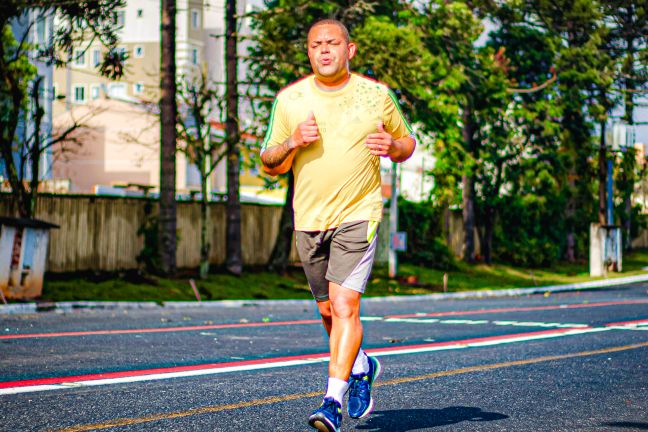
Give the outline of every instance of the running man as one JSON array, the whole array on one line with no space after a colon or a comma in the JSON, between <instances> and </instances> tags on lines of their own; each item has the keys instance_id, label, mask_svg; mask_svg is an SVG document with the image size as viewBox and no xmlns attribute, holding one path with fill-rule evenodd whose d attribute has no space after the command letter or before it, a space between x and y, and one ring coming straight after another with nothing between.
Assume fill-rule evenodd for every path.
<instances>
[{"instance_id":1,"label":"running man","mask_svg":"<svg viewBox=\"0 0 648 432\"><path fill-rule=\"evenodd\" d=\"M314 23L308 33L308 53L313 73L281 91L275 100L261 156L265 171L273 176L293 170L295 182L294 213L297 246L307 279L329 338L330 354L328 387L323 403L309 418L309 424L317 430L327 432L339 431L342 419L341 408L344 396L349 389L347 410L350 418L366 417L373 410L372 385L380 373L380 364L376 358L367 356L361 348L363 330L360 320L360 300L370 275L377 243L377 232L382 213L380 157L388 157L395 162L402 162L410 157L416 145L411 129L401 111L393 93L385 86L360 75L351 73L349 63L356 53L356 45L350 41L346 27L339 21L327 19Z\"/></svg>"}]
</instances>

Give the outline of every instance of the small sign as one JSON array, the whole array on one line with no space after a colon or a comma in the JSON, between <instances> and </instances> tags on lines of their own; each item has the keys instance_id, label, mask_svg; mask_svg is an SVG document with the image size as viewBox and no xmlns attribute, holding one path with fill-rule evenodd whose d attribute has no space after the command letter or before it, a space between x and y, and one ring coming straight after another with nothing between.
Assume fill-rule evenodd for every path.
<instances>
[{"instance_id":1,"label":"small sign","mask_svg":"<svg viewBox=\"0 0 648 432\"><path fill-rule=\"evenodd\" d=\"M402 231L400 232L395 232L391 238L391 249L397 251L406 251L407 247L407 233Z\"/></svg>"}]
</instances>

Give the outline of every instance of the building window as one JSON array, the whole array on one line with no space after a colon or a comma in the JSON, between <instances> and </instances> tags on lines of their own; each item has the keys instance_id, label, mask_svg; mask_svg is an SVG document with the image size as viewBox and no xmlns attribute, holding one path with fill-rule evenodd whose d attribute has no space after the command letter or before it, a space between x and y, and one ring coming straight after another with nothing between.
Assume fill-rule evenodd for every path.
<instances>
[{"instance_id":1,"label":"building window","mask_svg":"<svg viewBox=\"0 0 648 432\"><path fill-rule=\"evenodd\" d=\"M74 64L81 67L85 66L85 50L75 50L73 55L74 59Z\"/></svg>"},{"instance_id":2,"label":"building window","mask_svg":"<svg viewBox=\"0 0 648 432\"><path fill-rule=\"evenodd\" d=\"M192 64L197 65L198 65L199 62L198 49L193 47L191 56Z\"/></svg>"},{"instance_id":3,"label":"building window","mask_svg":"<svg viewBox=\"0 0 648 432\"><path fill-rule=\"evenodd\" d=\"M126 89L126 85L121 83L117 84L118 83L113 83L115 84L110 84L108 88L108 93L110 97L117 98L122 98L126 96L127 96Z\"/></svg>"},{"instance_id":4,"label":"building window","mask_svg":"<svg viewBox=\"0 0 648 432\"><path fill-rule=\"evenodd\" d=\"M115 18L116 24L118 28L123 28L125 25L125 11L119 11L115 13Z\"/></svg>"},{"instance_id":5,"label":"building window","mask_svg":"<svg viewBox=\"0 0 648 432\"><path fill-rule=\"evenodd\" d=\"M143 16L143 10L141 9L137 9L137 16L138 18L142 18Z\"/></svg>"},{"instance_id":6,"label":"building window","mask_svg":"<svg viewBox=\"0 0 648 432\"><path fill-rule=\"evenodd\" d=\"M140 58L144 56L144 47L142 46L136 46L134 50L134 57L136 58Z\"/></svg>"},{"instance_id":7,"label":"building window","mask_svg":"<svg viewBox=\"0 0 648 432\"><path fill-rule=\"evenodd\" d=\"M47 23L46 18L44 14L40 14L36 20L36 43L43 45L47 43L47 33L46 35L47 27Z\"/></svg>"},{"instance_id":8,"label":"building window","mask_svg":"<svg viewBox=\"0 0 648 432\"><path fill-rule=\"evenodd\" d=\"M142 93L144 89L144 84L142 83L135 83L133 86L133 90L134 94L138 94L138 95Z\"/></svg>"},{"instance_id":9,"label":"building window","mask_svg":"<svg viewBox=\"0 0 648 432\"><path fill-rule=\"evenodd\" d=\"M96 85L92 85L90 88L90 96L92 100L95 100L99 98L100 94L100 86Z\"/></svg>"},{"instance_id":10,"label":"building window","mask_svg":"<svg viewBox=\"0 0 648 432\"><path fill-rule=\"evenodd\" d=\"M94 49L93 51L92 58L92 62L95 67L99 66L101 62L101 51L98 49Z\"/></svg>"},{"instance_id":11,"label":"building window","mask_svg":"<svg viewBox=\"0 0 648 432\"><path fill-rule=\"evenodd\" d=\"M85 95L85 86L81 85L74 85L73 88L74 98L74 102L80 104L85 103L86 100Z\"/></svg>"},{"instance_id":12,"label":"building window","mask_svg":"<svg viewBox=\"0 0 648 432\"><path fill-rule=\"evenodd\" d=\"M201 27L200 13L196 10L192 10L191 13L191 25L193 29L197 29Z\"/></svg>"}]
</instances>

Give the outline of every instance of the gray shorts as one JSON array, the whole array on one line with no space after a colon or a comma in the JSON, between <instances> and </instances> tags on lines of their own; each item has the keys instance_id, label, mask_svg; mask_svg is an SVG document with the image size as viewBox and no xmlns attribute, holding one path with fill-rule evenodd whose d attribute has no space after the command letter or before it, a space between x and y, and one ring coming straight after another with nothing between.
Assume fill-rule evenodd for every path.
<instances>
[{"instance_id":1,"label":"gray shorts","mask_svg":"<svg viewBox=\"0 0 648 432\"><path fill-rule=\"evenodd\" d=\"M308 232L304 231L296 231L297 249L312 293L317 301L326 301L329 297L329 281L363 294L372 269L377 243L377 234L379 223L375 221L356 221L342 224L338 227L323 231Z\"/></svg>"}]
</instances>

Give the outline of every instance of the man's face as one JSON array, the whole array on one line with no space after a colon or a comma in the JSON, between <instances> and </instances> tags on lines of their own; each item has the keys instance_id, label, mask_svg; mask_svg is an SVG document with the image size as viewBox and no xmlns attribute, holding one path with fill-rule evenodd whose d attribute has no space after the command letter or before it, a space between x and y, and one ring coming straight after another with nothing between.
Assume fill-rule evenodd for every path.
<instances>
[{"instance_id":1,"label":"man's face","mask_svg":"<svg viewBox=\"0 0 648 432\"><path fill-rule=\"evenodd\" d=\"M352 43L347 43L342 30L338 25L330 24L318 25L311 29L308 36L308 55L313 71L320 82L334 85L346 79L349 72L348 61L355 55L355 45Z\"/></svg>"}]
</instances>

